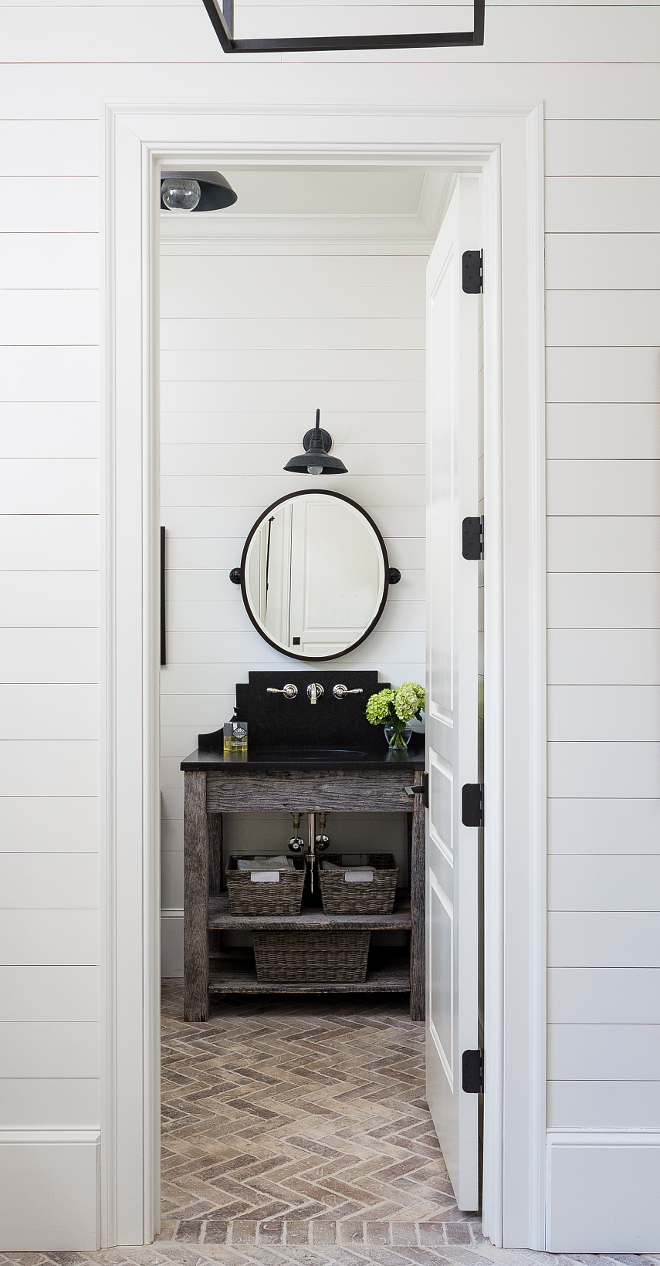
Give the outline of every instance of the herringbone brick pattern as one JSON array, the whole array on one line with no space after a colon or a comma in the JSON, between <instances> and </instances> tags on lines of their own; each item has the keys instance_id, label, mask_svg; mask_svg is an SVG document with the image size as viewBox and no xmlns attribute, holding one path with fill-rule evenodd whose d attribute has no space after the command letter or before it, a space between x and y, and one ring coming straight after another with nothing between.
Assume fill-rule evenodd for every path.
<instances>
[{"instance_id":1,"label":"herringbone brick pattern","mask_svg":"<svg viewBox=\"0 0 660 1266\"><path fill-rule=\"evenodd\" d=\"M424 1096L424 1026L410 1022L406 999L362 996L245 998L218 1002L208 1024L183 1024L179 983L166 982L163 1039L163 1236L181 1241L223 1244L392 1245L429 1246L473 1243L473 1221L458 1211Z\"/></svg>"}]
</instances>

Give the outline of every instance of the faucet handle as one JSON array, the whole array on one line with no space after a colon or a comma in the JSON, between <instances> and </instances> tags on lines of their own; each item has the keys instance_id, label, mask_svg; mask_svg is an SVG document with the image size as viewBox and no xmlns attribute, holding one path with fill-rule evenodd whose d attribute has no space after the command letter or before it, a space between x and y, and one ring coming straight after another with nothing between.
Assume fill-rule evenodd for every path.
<instances>
[{"instance_id":1,"label":"faucet handle","mask_svg":"<svg viewBox=\"0 0 660 1266\"><path fill-rule=\"evenodd\" d=\"M288 699L293 699L297 697L298 689L294 683L288 683L281 689L271 687L267 687L266 692L269 693L281 693Z\"/></svg>"},{"instance_id":2,"label":"faucet handle","mask_svg":"<svg viewBox=\"0 0 660 1266\"><path fill-rule=\"evenodd\" d=\"M317 701L324 693L324 687L319 683L310 683L307 688L307 694L312 704L315 705Z\"/></svg>"},{"instance_id":3,"label":"faucet handle","mask_svg":"<svg viewBox=\"0 0 660 1266\"><path fill-rule=\"evenodd\" d=\"M348 695L358 694L363 693L363 688L358 688L349 690L345 684L339 683L333 687L333 694L336 699L340 701L344 699Z\"/></svg>"}]
</instances>

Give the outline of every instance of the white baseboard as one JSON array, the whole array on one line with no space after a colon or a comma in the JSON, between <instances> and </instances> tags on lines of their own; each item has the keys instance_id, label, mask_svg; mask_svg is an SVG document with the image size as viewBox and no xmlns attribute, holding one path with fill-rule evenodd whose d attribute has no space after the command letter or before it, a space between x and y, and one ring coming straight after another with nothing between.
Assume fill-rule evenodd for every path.
<instances>
[{"instance_id":1,"label":"white baseboard","mask_svg":"<svg viewBox=\"0 0 660 1266\"><path fill-rule=\"evenodd\" d=\"M100 1214L99 1181L100 1137L99 1132L84 1130L15 1130L0 1130L0 1251L94 1251L100 1246Z\"/></svg>"},{"instance_id":2,"label":"white baseboard","mask_svg":"<svg viewBox=\"0 0 660 1266\"><path fill-rule=\"evenodd\" d=\"M660 1130L549 1130L547 1140L547 1251L558 1253L660 1253Z\"/></svg>"},{"instance_id":3,"label":"white baseboard","mask_svg":"<svg viewBox=\"0 0 660 1266\"><path fill-rule=\"evenodd\" d=\"M165 978L183 978L183 923L184 913L183 909L170 908L161 910L161 976Z\"/></svg>"}]
</instances>

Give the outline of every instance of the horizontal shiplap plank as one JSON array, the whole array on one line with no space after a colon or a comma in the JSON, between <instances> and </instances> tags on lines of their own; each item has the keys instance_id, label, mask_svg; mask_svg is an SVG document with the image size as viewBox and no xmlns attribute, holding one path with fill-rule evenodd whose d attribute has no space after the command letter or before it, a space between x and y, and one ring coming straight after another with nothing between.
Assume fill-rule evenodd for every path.
<instances>
[{"instance_id":1,"label":"horizontal shiplap plank","mask_svg":"<svg viewBox=\"0 0 660 1266\"><path fill-rule=\"evenodd\" d=\"M547 569L552 572L660 572L660 517L565 516L548 518L547 527Z\"/></svg>"},{"instance_id":2,"label":"horizontal shiplap plank","mask_svg":"<svg viewBox=\"0 0 660 1266\"><path fill-rule=\"evenodd\" d=\"M325 286L319 292L313 279L304 287L283 280L282 285L269 288L243 285L234 289L222 284L218 289L209 285L193 290L191 284L176 295L176 310L168 305L168 289L164 290L163 315L240 319L251 318L278 320L282 318L341 319L413 318L421 320L424 312L424 291L422 286ZM203 257L199 262L208 267L209 257Z\"/></svg>"},{"instance_id":3,"label":"horizontal shiplap plank","mask_svg":"<svg viewBox=\"0 0 660 1266\"><path fill-rule=\"evenodd\" d=\"M279 654L263 640L254 628L241 633L226 633L222 635L222 646L216 633L171 633L168 638L168 662L173 666L180 664L231 664L247 654L253 656L255 663L271 664L279 661ZM397 663L411 660L424 661L424 633L382 632L377 628L370 636L368 648L360 647L348 656L343 657L345 663L354 662L356 657L361 661L366 657L380 659L384 662Z\"/></svg>"},{"instance_id":4,"label":"horizontal shiplap plank","mask_svg":"<svg viewBox=\"0 0 660 1266\"><path fill-rule=\"evenodd\" d=\"M95 797L71 797L61 796L0 797L0 836L3 852L96 852L99 847L99 800Z\"/></svg>"},{"instance_id":5,"label":"horizontal shiplap plank","mask_svg":"<svg viewBox=\"0 0 660 1266\"><path fill-rule=\"evenodd\" d=\"M660 969L605 969L551 968L548 972L548 1017L550 1023L615 1024L649 1024L660 1023Z\"/></svg>"},{"instance_id":6,"label":"horizontal shiplap plank","mask_svg":"<svg viewBox=\"0 0 660 1266\"><path fill-rule=\"evenodd\" d=\"M550 796L567 797L609 797L654 798L660 796L660 744L652 742L549 742L548 747L548 790Z\"/></svg>"},{"instance_id":7,"label":"horizontal shiplap plank","mask_svg":"<svg viewBox=\"0 0 660 1266\"><path fill-rule=\"evenodd\" d=\"M96 626L99 620L99 593L98 572L47 571L43 572L0 572L0 627L23 627L36 626L55 627Z\"/></svg>"},{"instance_id":8,"label":"horizontal shiplap plank","mask_svg":"<svg viewBox=\"0 0 660 1266\"><path fill-rule=\"evenodd\" d=\"M548 737L553 741L660 741L660 686L582 685L551 685L548 689Z\"/></svg>"},{"instance_id":9,"label":"horizontal shiplap plank","mask_svg":"<svg viewBox=\"0 0 660 1266\"><path fill-rule=\"evenodd\" d=\"M1 458L64 459L97 458L99 451L98 405L91 402L15 402L0 403L0 454Z\"/></svg>"},{"instance_id":10,"label":"horizontal shiplap plank","mask_svg":"<svg viewBox=\"0 0 660 1266\"><path fill-rule=\"evenodd\" d=\"M95 120L3 120L0 124L0 151L2 155L1 169L3 176L23 177L42 176L97 176L99 172L99 123Z\"/></svg>"},{"instance_id":11,"label":"horizontal shiplap plank","mask_svg":"<svg viewBox=\"0 0 660 1266\"><path fill-rule=\"evenodd\" d=\"M570 798L566 799L550 799L548 803L548 846L550 854L591 855L660 854L660 800L656 799Z\"/></svg>"},{"instance_id":12,"label":"horizontal shiplap plank","mask_svg":"<svg viewBox=\"0 0 660 1266\"><path fill-rule=\"evenodd\" d=\"M99 298L97 290L51 289L1 289L0 294L0 345L97 345L99 341Z\"/></svg>"},{"instance_id":13,"label":"horizontal shiplap plank","mask_svg":"<svg viewBox=\"0 0 660 1266\"><path fill-rule=\"evenodd\" d=\"M219 719L225 711L228 695L206 693L201 695L187 692L179 694L171 693L163 694L161 698L160 715L162 726L194 726L201 732L210 732L219 727Z\"/></svg>"},{"instance_id":14,"label":"horizontal shiplap plank","mask_svg":"<svg viewBox=\"0 0 660 1266\"><path fill-rule=\"evenodd\" d=\"M0 1113L4 1128L30 1128L55 1129L98 1128L100 1120L100 1084L98 1079L66 1078L9 1078L0 1080Z\"/></svg>"},{"instance_id":15,"label":"horizontal shiplap plank","mask_svg":"<svg viewBox=\"0 0 660 1266\"><path fill-rule=\"evenodd\" d=\"M97 461L82 459L70 460L12 459L3 461L0 467L0 501L6 514L67 514L71 513L88 514L97 512L99 503L99 470Z\"/></svg>"},{"instance_id":16,"label":"horizontal shiplap plank","mask_svg":"<svg viewBox=\"0 0 660 1266\"><path fill-rule=\"evenodd\" d=\"M93 965L99 963L99 918L97 910L60 909L20 909L2 909L0 921L0 963L4 965ZM29 894L23 900L29 901Z\"/></svg>"},{"instance_id":17,"label":"horizontal shiplap plank","mask_svg":"<svg viewBox=\"0 0 660 1266\"><path fill-rule=\"evenodd\" d=\"M548 1029L548 1076L550 1081L617 1081L648 1080L651 1071L660 1067L660 1025L654 1024L626 1025L613 1023L601 1025L582 1024L550 1025Z\"/></svg>"},{"instance_id":18,"label":"horizontal shiplap plank","mask_svg":"<svg viewBox=\"0 0 660 1266\"><path fill-rule=\"evenodd\" d=\"M550 858L548 873L548 909L554 911L660 911L660 849L658 855L554 856Z\"/></svg>"},{"instance_id":19,"label":"horizontal shiplap plank","mask_svg":"<svg viewBox=\"0 0 660 1266\"><path fill-rule=\"evenodd\" d=\"M163 852L161 859L161 901L163 908L183 908L184 900L184 873L183 850L179 852L171 851Z\"/></svg>"},{"instance_id":20,"label":"horizontal shiplap plank","mask_svg":"<svg viewBox=\"0 0 660 1266\"><path fill-rule=\"evenodd\" d=\"M183 804L181 801L181 817L174 819L163 816L163 820L161 824L161 846L163 852L182 852L184 847L183 816ZM261 816L259 822L261 827Z\"/></svg>"},{"instance_id":21,"label":"horizontal shiplap plank","mask_svg":"<svg viewBox=\"0 0 660 1266\"><path fill-rule=\"evenodd\" d=\"M97 685L0 685L0 739L94 739L99 737L99 693Z\"/></svg>"},{"instance_id":22,"label":"horizontal shiplap plank","mask_svg":"<svg viewBox=\"0 0 660 1266\"><path fill-rule=\"evenodd\" d=\"M573 176L577 177L610 176L660 176L660 119L618 120L610 122L580 120L547 122L545 126L545 170L547 176Z\"/></svg>"},{"instance_id":23,"label":"horizontal shiplap plank","mask_svg":"<svg viewBox=\"0 0 660 1266\"><path fill-rule=\"evenodd\" d=\"M552 459L547 462L547 506L549 515L660 515L660 460L582 459L578 460Z\"/></svg>"},{"instance_id":24,"label":"horizontal shiplap plank","mask_svg":"<svg viewBox=\"0 0 660 1266\"><path fill-rule=\"evenodd\" d=\"M97 233L99 225L99 177L55 177L34 175L29 177L0 176L0 233Z\"/></svg>"},{"instance_id":25,"label":"horizontal shiplap plank","mask_svg":"<svg viewBox=\"0 0 660 1266\"><path fill-rule=\"evenodd\" d=\"M13 401L33 400L38 401L95 401L99 399L99 357L97 348L86 346L64 347L22 347L0 348L0 373L1 377L0 394L2 400Z\"/></svg>"},{"instance_id":26,"label":"horizontal shiplap plank","mask_svg":"<svg viewBox=\"0 0 660 1266\"><path fill-rule=\"evenodd\" d=\"M551 1081L548 1085L548 1105L547 1124L549 1128L604 1130L651 1129L660 1127L660 1079L651 1081Z\"/></svg>"},{"instance_id":27,"label":"horizontal shiplap plank","mask_svg":"<svg viewBox=\"0 0 660 1266\"><path fill-rule=\"evenodd\" d=\"M0 853L0 909L21 909L27 906L31 909L97 909L99 904L99 864L97 856L91 853Z\"/></svg>"},{"instance_id":28,"label":"horizontal shiplap plank","mask_svg":"<svg viewBox=\"0 0 660 1266\"><path fill-rule=\"evenodd\" d=\"M660 459L660 418L658 408L655 404L615 404L601 402L597 404L587 403L555 403L547 406L546 455L550 459Z\"/></svg>"},{"instance_id":29,"label":"horizontal shiplap plank","mask_svg":"<svg viewBox=\"0 0 660 1266\"><path fill-rule=\"evenodd\" d=\"M96 234L79 232L65 233L50 232L36 233L6 232L0 235L0 275L3 287L10 289L23 287L30 290L41 289L93 289L99 285L99 241Z\"/></svg>"},{"instance_id":30,"label":"horizontal shiplap plank","mask_svg":"<svg viewBox=\"0 0 660 1266\"><path fill-rule=\"evenodd\" d=\"M246 351L170 350L161 354L161 382L216 381L228 382L293 381L327 380L333 378L344 381L363 380L390 381L424 378L425 354L423 350L381 349L359 350L325 350L301 351L296 348L271 350L257 347Z\"/></svg>"},{"instance_id":31,"label":"horizontal shiplap plank","mask_svg":"<svg viewBox=\"0 0 660 1266\"><path fill-rule=\"evenodd\" d=\"M94 629L42 629L34 628L0 629L0 683L30 684L42 682L48 684L94 684L99 680L99 648L98 631Z\"/></svg>"},{"instance_id":32,"label":"horizontal shiplap plank","mask_svg":"<svg viewBox=\"0 0 660 1266\"><path fill-rule=\"evenodd\" d=\"M69 513L60 515L35 513L37 514L0 514L0 571L41 571L46 570L95 570L99 564L99 543L98 518L94 515Z\"/></svg>"},{"instance_id":33,"label":"horizontal shiplap plank","mask_svg":"<svg viewBox=\"0 0 660 1266\"><path fill-rule=\"evenodd\" d=\"M571 912L552 911L548 917L548 967L579 969L628 968L651 969L660 968L660 912L627 912L615 911L601 912L580 910Z\"/></svg>"},{"instance_id":34,"label":"horizontal shiplap plank","mask_svg":"<svg viewBox=\"0 0 660 1266\"><path fill-rule=\"evenodd\" d=\"M660 342L660 293L652 290L641 291L614 289L579 290L575 288L562 290L549 290L546 296L546 346L585 347L657 346Z\"/></svg>"},{"instance_id":35,"label":"horizontal shiplap plank","mask_svg":"<svg viewBox=\"0 0 660 1266\"><path fill-rule=\"evenodd\" d=\"M653 685L660 682L660 638L656 630L642 629L554 629L548 633L548 678L551 683L582 685Z\"/></svg>"},{"instance_id":36,"label":"horizontal shiplap plank","mask_svg":"<svg viewBox=\"0 0 660 1266\"><path fill-rule=\"evenodd\" d=\"M545 181L545 224L547 233L657 233L660 214L660 177L550 177Z\"/></svg>"},{"instance_id":37,"label":"horizontal shiplap plank","mask_svg":"<svg viewBox=\"0 0 660 1266\"><path fill-rule=\"evenodd\" d=\"M70 797L99 795L99 742L87 741L2 741L0 745L0 796L18 797L25 796L55 796Z\"/></svg>"},{"instance_id":38,"label":"horizontal shiplap plank","mask_svg":"<svg viewBox=\"0 0 660 1266\"><path fill-rule=\"evenodd\" d=\"M660 399L660 357L655 347L619 347L615 348L585 347L549 347L546 354L546 392L548 402L648 402L657 403Z\"/></svg>"},{"instance_id":39,"label":"horizontal shiplap plank","mask_svg":"<svg viewBox=\"0 0 660 1266\"><path fill-rule=\"evenodd\" d=\"M323 417L325 410L385 410L389 408L395 412L425 409L425 385L421 379L383 381L377 380L354 381L328 378L323 380L291 381L267 380L217 381L163 381L161 391L162 405L168 411L197 409L204 412L216 410L219 397L225 400L227 409L232 412L253 411L258 409L295 410L307 409L312 426L316 407L321 407Z\"/></svg>"},{"instance_id":40,"label":"horizontal shiplap plank","mask_svg":"<svg viewBox=\"0 0 660 1266\"><path fill-rule=\"evenodd\" d=\"M260 348L289 350L294 347L300 351L361 350L425 350L425 325L421 318L386 318L356 319L349 316L340 318L280 318L272 320L245 317L241 320L213 318L163 319L160 325L160 341L162 350L215 349L226 353Z\"/></svg>"},{"instance_id":41,"label":"horizontal shiplap plank","mask_svg":"<svg viewBox=\"0 0 660 1266\"><path fill-rule=\"evenodd\" d=\"M0 966L0 1011L4 1022L98 1021L98 999L99 979L98 968L93 966Z\"/></svg>"},{"instance_id":42,"label":"horizontal shiplap plank","mask_svg":"<svg viewBox=\"0 0 660 1266\"><path fill-rule=\"evenodd\" d=\"M315 481L315 489L329 487L349 497L368 509L392 503L401 507L419 507L425 504L425 480L423 476L352 476L348 473L325 481L321 478ZM164 513L170 506L195 507L244 506L246 498L245 480L229 476L163 476L161 480L161 508ZM308 477L283 474L267 476L256 475L250 478L250 493L255 502L265 508L279 498L309 485Z\"/></svg>"},{"instance_id":43,"label":"horizontal shiplap plank","mask_svg":"<svg viewBox=\"0 0 660 1266\"><path fill-rule=\"evenodd\" d=\"M199 311L199 305L215 301L214 291L220 288L227 291L223 301L238 300L242 290L275 297L284 286L319 303L323 302L322 292L356 288L380 290L384 287L423 289L426 266L424 258L399 254L327 256L317 248L310 248L293 256L281 253L275 246L267 256L254 256L249 243L226 258L190 255L184 243L178 255L168 256L162 260L162 316L213 315ZM320 181L296 185L295 209L301 214L327 213L327 196L335 198L334 214L349 214L356 211L356 181L349 183L345 206L340 205L343 176L321 175ZM287 183L279 187L284 192L286 201L281 205L271 201L268 208L271 214L292 213ZM406 203L390 209L400 212L417 213L417 190L411 200L406 186L402 195ZM359 209L378 213L384 209L377 194L374 205L361 204ZM278 197L278 187L270 186L271 199ZM364 197L373 202L374 195L365 189ZM262 195L258 194L258 206L262 206ZM384 197L392 197L389 188ZM305 198L314 200L306 205Z\"/></svg>"},{"instance_id":44,"label":"horizontal shiplap plank","mask_svg":"<svg viewBox=\"0 0 660 1266\"><path fill-rule=\"evenodd\" d=\"M547 620L549 629L564 628L638 628L660 629L660 575L653 573L555 573L549 573L547 587Z\"/></svg>"},{"instance_id":45,"label":"horizontal shiplap plank","mask_svg":"<svg viewBox=\"0 0 660 1266\"><path fill-rule=\"evenodd\" d=\"M266 412L248 412L162 413L159 433L162 445L185 443L191 446L235 443L237 436L249 437L249 446L254 454L257 446L279 444L299 449L303 436L315 420L308 410L276 412L269 406ZM380 412L350 410L344 413L323 409L322 424L332 435L336 445L363 445L370 442L376 444L425 443L425 410L396 412L392 410Z\"/></svg>"},{"instance_id":46,"label":"horizontal shiplap plank","mask_svg":"<svg viewBox=\"0 0 660 1266\"><path fill-rule=\"evenodd\" d=\"M214 444L184 443L161 445L161 471L163 476L213 475L250 477L254 475L266 476L270 471L280 471L294 454L291 444L218 443ZM353 476L406 475L425 475L425 444L421 443L346 444L334 435L334 452L340 453L348 470ZM296 452L301 450L302 435L294 446Z\"/></svg>"},{"instance_id":47,"label":"horizontal shiplap plank","mask_svg":"<svg viewBox=\"0 0 660 1266\"><path fill-rule=\"evenodd\" d=\"M660 235L655 224L654 231L643 233L628 231L605 233L595 230L570 233L565 232L547 233L545 238L546 286L549 290L656 290L660 288Z\"/></svg>"},{"instance_id":48,"label":"horizontal shiplap plank","mask_svg":"<svg viewBox=\"0 0 660 1266\"><path fill-rule=\"evenodd\" d=\"M6 1078L51 1078L55 1077L92 1078L99 1075L99 1025L92 1022L46 1023L40 1022L6 1023L0 1022L0 1066Z\"/></svg>"}]
</instances>

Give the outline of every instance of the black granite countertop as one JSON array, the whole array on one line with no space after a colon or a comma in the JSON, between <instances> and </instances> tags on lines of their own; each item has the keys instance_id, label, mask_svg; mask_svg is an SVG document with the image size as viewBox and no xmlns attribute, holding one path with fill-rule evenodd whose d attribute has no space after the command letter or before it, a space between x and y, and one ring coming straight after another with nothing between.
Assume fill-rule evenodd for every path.
<instances>
[{"instance_id":1,"label":"black granite countertop","mask_svg":"<svg viewBox=\"0 0 660 1266\"><path fill-rule=\"evenodd\" d=\"M342 749L290 749L284 748L250 749L244 754L240 753L226 756L222 751L194 751L181 762L181 770L232 773L263 771L268 769L296 771L357 770L379 770L385 773L406 767L412 771L424 769L424 749L420 742L404 751L390 751L383 740L382 748L366 750Z\"/></svg>"}]
</instances>

